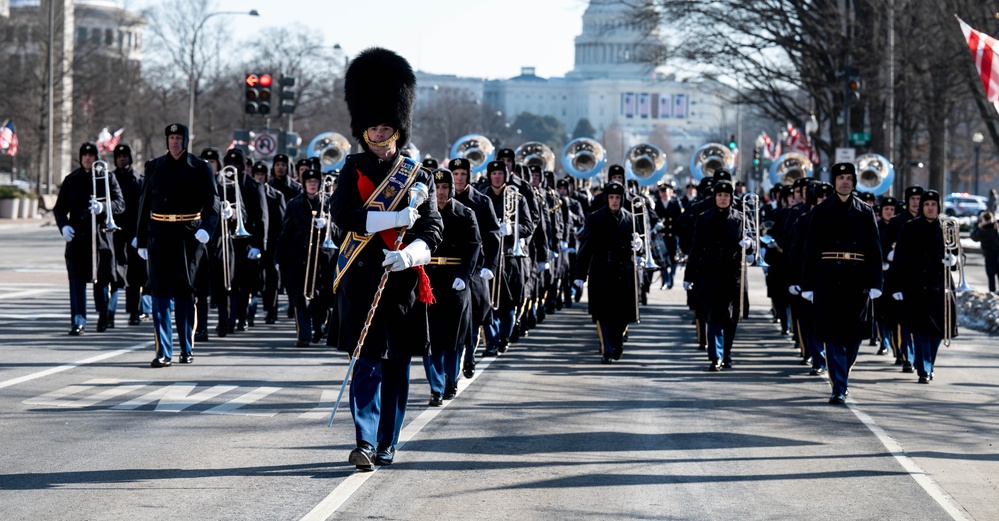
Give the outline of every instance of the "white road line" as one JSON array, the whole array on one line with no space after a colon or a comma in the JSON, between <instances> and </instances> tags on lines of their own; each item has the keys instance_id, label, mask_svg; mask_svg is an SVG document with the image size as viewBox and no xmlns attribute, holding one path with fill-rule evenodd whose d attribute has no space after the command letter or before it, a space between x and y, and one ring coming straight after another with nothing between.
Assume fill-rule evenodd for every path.
<instances>
[{"instance_id":1,"label":"white road line","mask_svg":"<svg viewBox=\"0 0 999 521\"><path fill-rule=\"evenodd\" d=\"M0 300L7 299L12 299L56 291L55 287L50 289L37 289L18 291L13 292L9 293L0 293Z\"/></svg>"},{"instance_id":2,"label":"white road line","mask_svg":"<svg viewBox=\"0 0 999 521\"><path fill-rule=\"evenodd\" d=\"M319 419L328 418L334 402L338 393L336 389L327 389L322 391L320 400L316 407L307 412L298 415L300 419Z\"/></svg>"},{"instance_id":3,"label":"white road line","mask_svg":"<svg viewBox=\"0 0 999 521\"><path fill-rule=\"evenodd\" d=\"M375 466L372 472L356 472L349 476L307 514L300 521L322 521L327 519L345 502L372 476L378 471L379 467ZM426 409L403 429L400 434L400 438L396 448L401 450L407 442L413 438L417 433L448 406L453 400L447 402L441 407L435 407ZM497 358L487 358L476 364L476 374L470 379L459 379L457 397L481 375L481 371L487 368Z\"/></svg>"},{"instance_id":4,"label":"white road line","mask_svg":"<svg viewBox=\"0 0 999 521\"><path fill-rule=\"evenodd\" d=\"M271 417L275 416L278 412L263 410L252 412L240 411L238 410L244 406L255 402L282 389L277 387L259 387L223 404L214 407L203 412L202 414L221 414Z\"/></svg>"},{"instance_id":5,"label":"white road line","mask_svg":"<svg viewBox=\"0 0 999 521\"><path fill-rule=\"evenodd\" d=\"M149 341L126 348L113 351L71 363L13 379L0 382L0 389L12 386L29 381L72 369L79 366L93 363L108 359L140 349L149 347L153 345L154 341Z\"/></svg>"},{"instance_id":6,"label":"white road line","mask_svg":"<svg viewBox=\"0 0 999 521\"><path fill-rule=\"evenodd\" d=\"M968 519L952 501L950 496L943 491L932 479L928 474L923 471L913 459L906 455L901 445L892 438L868 415L855 405L848 403L847 405L857 418L861 420L900 464L921 487L956 521L967 521Z\"/></svg>"}]
</instances>

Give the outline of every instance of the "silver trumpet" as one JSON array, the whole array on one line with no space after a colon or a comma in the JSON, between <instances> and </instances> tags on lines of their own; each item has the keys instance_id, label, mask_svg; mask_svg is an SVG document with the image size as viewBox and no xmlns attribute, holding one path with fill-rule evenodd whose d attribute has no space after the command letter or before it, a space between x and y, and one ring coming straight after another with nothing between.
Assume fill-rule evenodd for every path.
<instances>
[{"instance_id":1,"label":"silver trumpet","mask_svg":"<svg viewBox=\"0 0 999 521\"><path fill-rule=\"evenodd\" d=\"M107 233L118 231L120 229L114 221L111 206L111 199L108 164L102 160L97 160L92 167L92 193L90 201L91 205L95 202L101 202L104 206L105 217L104 221L101 225L100 231ZM98 238L97 215L91 212L92 250L92 282L96 282L98 275ZM97 196L98 181L104 181L104 196L100 197Z\"/></svg>"}]
</instances>

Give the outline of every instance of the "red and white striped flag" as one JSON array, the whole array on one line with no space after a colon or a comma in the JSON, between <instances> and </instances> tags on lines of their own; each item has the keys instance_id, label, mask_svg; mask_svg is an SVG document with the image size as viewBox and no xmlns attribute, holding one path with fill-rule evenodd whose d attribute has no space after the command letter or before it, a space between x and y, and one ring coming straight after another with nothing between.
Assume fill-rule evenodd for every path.
<instances>
[{"instance_id":1,"label":"red and white striped flag","mask_svg":"<svg viewBox=\"0 0 999 521\"><path fill-rule=\"evenodd\" d=\"M120 141L120 137L124 130L124 128L119 129L112 135L106 126L99 134L98 139L96 143L100 152L108 152L113 151Z\"/></svg>"},{"instance_id":2,"label":"red and white striped flag","mask_svg":"<svg viewBox=\"0 0 999 521\"><path fill-rule=\"evenodd\" d=\"M9 156L16 156L18 148L18 139L16 133L16 128L12 120L9 119L4 121L2 125L0 125L0 152Z\"/></svg>"},{"instance_id":3,"label":"red and white striped flag","mask_svg":"<svg viewBox=\"0 0 999 521\"><path fill-rule=\"evenodd\" d=\"M960 24L963 33L966 39L968 47L973 56L974 61L984 87L987 99L992 102L997 111L999 111L999 56L999 40L972 28L966 23L955 15Z\"/></svg>"}]
</instances>

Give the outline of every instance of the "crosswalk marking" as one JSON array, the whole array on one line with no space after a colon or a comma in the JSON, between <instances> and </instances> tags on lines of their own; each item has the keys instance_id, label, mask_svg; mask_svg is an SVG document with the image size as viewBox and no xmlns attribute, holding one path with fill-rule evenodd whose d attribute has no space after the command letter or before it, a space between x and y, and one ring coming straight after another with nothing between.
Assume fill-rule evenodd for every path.
<instances>
[{"instance_id":1,"label":"crosswalk marking","mask_svg":"<svg viewBox=\"0 0 999 521\"><path fill-rule=\"evenodd\" d=\"M239 409L246 405L251 404L281 389L277 387L259 387L225 403L204 411L204 414L232 414L252 416L272 417L276 415L278 411L265 411L245 412L247 411L235 412Z\"/></svg>"},{"instance_id":2,"label":"crosswalk marking","mask_svg":"<svg viewBox=\"0 0 999 521\"><path fill-rule=\"evenodd\" d=\"M323 419L328 418L338 391L334 389L327 389L322 391L320 400L316 407L306 412L299 415L299 418L304 419Z\"/></svg>"},{"instance_id":3,"label":"crosswalk marking","mask_svg":"<svg viewBox=\"0 0 999 521\"><path fill-rule=\"evenodd\" d=\"M79 408L88 407L130 393L150 384L152 382L130 382L126 383L118 379L110 378L91 379L79 385L74 385L31 399L21 402L28 405L38 405L58 407L70 407ZM77 399L64 399L70 396L76 395L99 386L109 386L113 386L102 391L86 397Z\"/></svg>"},{"instance_id":4,"label":"crosswalk marking","mask_svg":"<svg viewBox=\"0 0 999 521\"><path fill-rule=\"evenodd\" d=\"M157 401L155 412L178 412L197 404L210 399L237 388L236 386L218 385L192 395L191 392L197 387L197 383L183 382L178 383L153 391L145 395L112 407L117 410L132 410Z\"/></svg>"}]
</instances>

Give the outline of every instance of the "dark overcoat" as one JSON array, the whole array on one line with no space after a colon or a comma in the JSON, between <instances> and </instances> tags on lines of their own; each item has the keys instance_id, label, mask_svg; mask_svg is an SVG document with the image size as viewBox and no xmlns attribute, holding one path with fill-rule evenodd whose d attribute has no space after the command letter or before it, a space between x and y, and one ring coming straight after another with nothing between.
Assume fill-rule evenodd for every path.
<instances>
[{"instance_id":1,"label":"dark overcoat","mask_svg":"<svg viewBox=\"0 0 999 521\"><path fill-rule=\"evenodd\" d=\"M475 215L481 240L481 249L476 266L473 268L469 283L472 311L472 324L470 330L474 335L478 327L490 322L492 310L490 296L492 281L487 281L478 276L482 268L488 269L494 274L494 278L503 275L497 269L499 246L499 222L492 204L488 198L470 185L462 192L456 194L454 198L472 210Z\"/></svg>"},{"instance_id":2,"label":"dark overcoat","mask_svg":"<svg viewBox=\"0 0 999 521\"><path fill-rule=\"evenodd\" d=\"M587 218L581 234L575 276L576 280L588 280L588 310L594 323L599 320L623 323L637 322L637 299L635 275L635 254L632 248L633 215L624 208L613 214L606 206L591 213Z\"/></svg>"},{"instance_id":3,"label":"dark overcoat","mask_svg":"<svg viewBox=\"0 0 999 521\"><path fill-rule=\"evenodd\" d=\"M738 323L739 317L740 280L743 263L742 249L739 244L743 230L743 215L733 208L712 207L702 212L695 221L693 236L683 281L692 283L699 316L709 324L723 327Z\"/></svg>"},{"instance_id":4,"label":"dark overcoat","mask_svg":"<svg viewBox=\"0 0 999 521\"><path fill-rule=\"evenodd\" d=\"M905 223L897 239L893 264L894 273L889 292L899 292L903 293L902 314L910 332L943 339L945 330L945 285L954 286L950 267L943 266L944 250L944 239L939 220L928 220L922 217L918 217ZM953 290L946 297L950 326L950 338L958 335L956 305Z\"/></svg>"},{"instance_id":5,"label":"dark overcoat","mask_svg":"<svg viewBox=\"0 0 999 521\"><path fill-rule=\"evenodd\" d=\"M444 229L440 244L434 253L434 257L461 258L461 263L457 265L438 265L432 263L425 268L437 301L428 308L432 354L436 354L447 351L454 351L470 337L471 323L471 306L469 284L470 279L479 278L477 273L473 273L473 267L478 263L481 249L481 240L474 213L460 202L453 199L439 209ZM453 289L454 279L461 279L467 287L459 291Z\"/></svg>"},{"instance_id":6,"label":"dark overcoat","mask_svg":"<svg viewBox=\"0 0 999 521\"><path fill-rule=\"evenodd\" d=\"M94 241L92 230L92 215L89 208L94 189L92 174L81 167L75 170L65 178L59 192L53 212L59 232L67 225L71 226L75 232L73 239L66 244L65 258L69 279L92 280L92 245ZM120 284L120 277L114 251L112 233L102 231L109 207L113 217L117 220L127 207L117 180L113 174L107 178L111 193L109 199L105 195L105 186L103 181L96 183L96 196L110 202L101 214L97 215L98 284Z\"/></svg>"}]
</instances>

